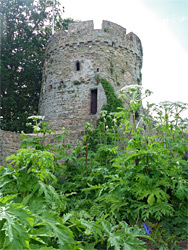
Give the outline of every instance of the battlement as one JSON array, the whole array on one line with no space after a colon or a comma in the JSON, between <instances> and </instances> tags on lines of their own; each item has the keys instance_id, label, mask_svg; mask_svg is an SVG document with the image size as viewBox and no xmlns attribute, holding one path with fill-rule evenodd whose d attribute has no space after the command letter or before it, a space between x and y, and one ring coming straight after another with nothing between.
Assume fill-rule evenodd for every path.
<instances>
[{"instance_id":1,"label":"battlement","mask_svg":"<svg viewBox=\"0 0 188 250\"><path fill-rule=\"evenodd\" d=\"M125 35L126 37L126 29L123 27L115 23L109 21L103 20L102 25L102 29L104 32L108 32L110 33L118 36L119 35L124 37Z\"/></svg>"},{"instance_id":2,"label":"battlement","mask_svg":"<svg viewBox=\"0 0 188 250\"><path fill-rule=\"evenodd\" d=\"M88 20L90 21L86 21L74 23L70 23L68 26L68 32L71 33L79 32L79 33L83 31L86 32L90 32L94 30L94 25L93 20ZM98 29L104 32L107 32L112 34L119 35L123 36L126 35L126 29L123 27L122 27L119 25L109 21L103 20L102 25L102 29Z\"/></svg>"},{"instance_id":3,"label":"battlement","mask_svg":"<svg viewBox=\"0 0 188 250\"><path fill-rule=\"evenodd\" d=\"M47 47L46 54L46 58L50 54L56 51L57 47L61 47L62 50L68 47L72 47L75 48L80 46L84 46L95 45L100 46L104 45L111 46L115 48L121 48L126 49L137 55L141 60L142 56L142 47L140 39L133 32L126 34L126 29L119 25L109 21L103 20L101 29L94 29L94 24L92 20L88 20L90 21L86 21L74 23L69 23L67 31L59 31L52 36Z\"/></svg>"},{"instance_id":4,"label":"battlement","mask_svg":"<svg viewBox=\"0 0 188 250\"><path fill-rule=\"evenodd\" d=\"M68 32L71 33L79 32L84 31L90 31L94 30L94 25L93 20L88 20L90 21L85 21L73 23L69 23L68 26Z\"/></svg>"}]
</instances>

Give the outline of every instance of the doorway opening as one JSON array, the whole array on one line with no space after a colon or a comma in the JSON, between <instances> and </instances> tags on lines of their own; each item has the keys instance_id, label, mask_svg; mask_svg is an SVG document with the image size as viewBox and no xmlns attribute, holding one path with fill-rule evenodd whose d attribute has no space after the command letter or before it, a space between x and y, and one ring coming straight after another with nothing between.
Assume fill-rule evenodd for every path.
<instances>
[{"instance_id":1,"label":"doorway opening","mask_svg":"<svg viewBox=\"0 0 188 250\"><path fill-rule=\"evenodd\" d=\"M97 89L92 89L91 92L91 114L96 114L97 112Z\"/></svg>"}]
</instances>

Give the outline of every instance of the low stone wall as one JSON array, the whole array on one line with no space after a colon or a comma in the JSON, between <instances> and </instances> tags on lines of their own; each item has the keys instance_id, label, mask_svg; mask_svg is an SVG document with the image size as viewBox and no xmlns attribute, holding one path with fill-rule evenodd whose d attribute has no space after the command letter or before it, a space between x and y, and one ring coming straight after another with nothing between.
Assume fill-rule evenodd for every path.
<instances>
[{"instance_id":1,"label":"low stone wall","mask_svg":"<svg viewBox=\"0 0 188 250\"><path fill-rule=\"evenodd\" d=\"M0 165L2 165L6 157L12 154L17 153L15 152L19 149L20 143L20 134L18 133L7 131L0 130Z\"/></svg>"},{"instance_id":2,"label":"low stone wall","mask_svg":"<svg viewBox=\"0 0 188 250\"><path fill-rule=\"evenodd\" d=\"M16 152L20 147L21 142L20 135L19 133L12 132L8 131L0 130L0 166L3 165L5 165L5 158L9 156L16 153ZM64 143L72 145L72 146L77 144L77 142L82 141L81 139L83 135L83 130L81 130L77 132L69 132L64 140ZM61 134L63 132L61 131L56 131L55 135L53 132L51 135L49 135L45 136L45 140L44 143L47 144L55 144L59 143L55 138L56 136ZM28 136L32 138L38 136L35 134L25 134ZM39 138L41 136L42 138L43 134L38 134Z\"/></svg>"}]
</instances>

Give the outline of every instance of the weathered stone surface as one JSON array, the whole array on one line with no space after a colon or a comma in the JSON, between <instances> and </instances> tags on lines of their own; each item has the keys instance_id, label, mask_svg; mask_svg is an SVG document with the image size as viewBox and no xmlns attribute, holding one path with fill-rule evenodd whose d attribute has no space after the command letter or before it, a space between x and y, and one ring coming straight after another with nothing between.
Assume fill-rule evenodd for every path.
<instances>
[{"instance_id":1,"label":"weathered stone surface","mask_svg":"<svg viewBox=\"0 0 188 250\"><path fill-rule=\"evenodd\" d=\"M5 158L10 155L16 153L20 145L20 134L18 133L6 131L0 130L0 165L2 165Z\"/></svg>"},{"instance_id":2,"label":"weathered stone surface","mask_svg":"<svg viewBox=\"0 0 188 250\"><path fill-rule=\"evenodd\" d=\"M41 92L39 108L40 114L45 116L46 120L50 122L52 127L58 130L63 127L78 135L83 129L83 123L87 121L95 125L98 116L103 106L107 101L102 85L97 83L96 79L96 75L106 79L111 83L116 92L126 85L133 84L141 84L142 50L142 46L138 37L133 33L126 34L126 29L114 23L107 21L103 21L102 29L94 30L93 21L85 21L87 22L71 23L67 32L63 31L57 32L50 40L46 50L43 77L43 82ZM97 114L91 114L91 91L97 88Z\"/></svg>"}]
</instances>

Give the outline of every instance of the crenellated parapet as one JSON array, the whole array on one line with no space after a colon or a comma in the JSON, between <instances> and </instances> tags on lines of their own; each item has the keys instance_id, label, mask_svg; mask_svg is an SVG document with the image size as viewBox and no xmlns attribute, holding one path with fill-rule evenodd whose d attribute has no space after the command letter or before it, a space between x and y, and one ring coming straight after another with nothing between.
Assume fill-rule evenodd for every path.
<instances>
[{"instance_id":1,"label":"crenellated parapet","mask_svg":"<svg viewBox=\"0 0 188 250\"><path fill-rule=\"evenodd\" d=\"M122 48L128 50L135 55L137 55L142 62L142 47L140 39L133 32L126 34L126 29L119 25L112 22L103 20L102 29L94 29L94 25L93 21L86 21L74 23L70 23L68 27L68 31L61 31L57 32L54 36L52 36L49 42L46 52L46 57L49 57L50 54L55 53L55 52L59 46L61 49L66 49L67 47L74 48L82 46L96 45L99 46L105 45L110 46L116 48Z\"/></svg>"},{"instance_id":2,"label":"crenellated parapet","mask_svg":"<svg viewBox=\"0 0 188 250\"><path fill-rule=\"evenodd\" d=\"M68 28L68 32L71 33L86 32L88 32L93 31L94 27L94 24L92 20L88 20L90 21L85 21L74 23L69 23Z\"/></svg>"}]
</instances>

